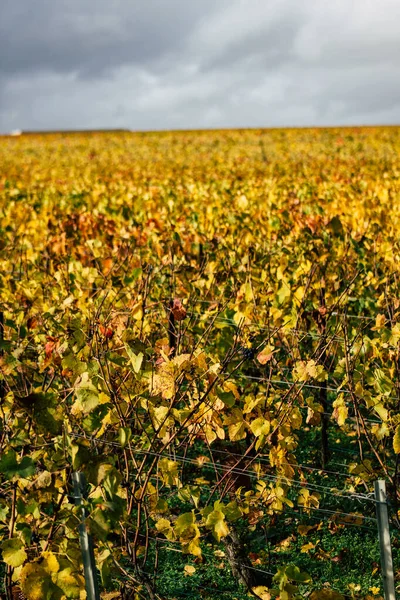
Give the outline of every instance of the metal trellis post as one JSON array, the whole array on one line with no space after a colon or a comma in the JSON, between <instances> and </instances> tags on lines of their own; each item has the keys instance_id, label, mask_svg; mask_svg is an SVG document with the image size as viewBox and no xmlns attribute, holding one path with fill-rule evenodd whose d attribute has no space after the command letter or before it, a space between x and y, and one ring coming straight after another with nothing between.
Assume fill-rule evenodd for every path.
<instances>
[{"instance_id":1,"label":"metal trellis post","mask_svg":"<svg viewBox=\"0 0 400 600\"><path fill-rule=\"evenodd\" d=\"M87 596L87 600L100 600L99 587L98 589L97 574L94 553L92 537L88 532L86 525L86 511L83 503L83 499L85 495L86 485L86 481L83 473L79 472L73 472L72 476L75 504L81 508L81 521L79 527L79 532L84 571L85 583Z\"/></svg>"},{"instance_id":2,"label":"metal trellis post","mask_svg":"<svg viewBox=\"0 0 400 600\"><path fill-rule=\"evenodd\" d=\"M386 491L386 485L384 480L378 480L374 482L374 491L375 495L378 530L380 546L381 562L381 566L385 600L396 600L395 590L393 564L389 525L387 500Z\"/></svg>"}]
</instances>

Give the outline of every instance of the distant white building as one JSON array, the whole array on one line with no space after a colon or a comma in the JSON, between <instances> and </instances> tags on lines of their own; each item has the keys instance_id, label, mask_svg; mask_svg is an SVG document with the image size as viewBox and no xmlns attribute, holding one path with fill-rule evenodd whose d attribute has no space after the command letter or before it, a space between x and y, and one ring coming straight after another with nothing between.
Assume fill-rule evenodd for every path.
<instances>
[{"instance_id":1,"label":"distant white building","mask_svg":"<svg viewBox=\"0 0 400 600\"><path fill-rule=\"evenodd\" d=\"M10 135L14 136L18 136L22 134L22 130L18 129L15 129L11 131Z\"/></svg>"}]
</instances>

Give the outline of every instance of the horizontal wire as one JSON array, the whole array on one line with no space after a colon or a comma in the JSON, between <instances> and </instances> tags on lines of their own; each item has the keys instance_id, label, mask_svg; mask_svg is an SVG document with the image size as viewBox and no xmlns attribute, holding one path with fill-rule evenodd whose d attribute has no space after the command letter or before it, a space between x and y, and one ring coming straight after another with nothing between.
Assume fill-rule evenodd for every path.
<instances>
[{"instance_id":1,"label":"horizontal wire","mask_svg":"<svg viewBox=\"0 0 400 600\"><path fill-rule=\"evenodd\" d=\"M226 467L209 463L204 465L209 468L215 468L220 471L237 475L247 475L251 477L256 478L261 481L265 480L270 481L289 482L298 487L302 488L306 486L310 490L319 492L336 497L365 500L375 502L375 500L359 494L347 493L333 493L329 487L316 484L309 483L305 481L301 482L284 476L265 475L259 478L256 473L248 470ZM143 454L151 456L162 457L168 456L175 461L193 465L198 465L196 460L166 452L160 453L139 449L134 450L138 454ZM68 433L69 437L82 438L97 444L103 444L121 448L122 446L115 442L110 442L92 438L87 438L83 435ZM361 517L371 519L370 517ZM340 491L345 492L345 490Z\"/></svg>"},{"instance_id":2,"label":"horizontal wire","mask_svg":"<svg viewBox=\"0 0 400 600\"><path fill-rule=\"evenodd\" d=\"M375 320L376 317L368 317L368 316L352 314L335 311L331 311L327 316L328 320L332 316L337 316L356 319L365 320ZM230 299L223 298L213 300L208 300L194 299L192 304L219 304L224 302ZM79 286L79 290L80 289L88 291L93 291L93 285L97 285L94 281L92 286L80 286L79 283L75 282L75 285ZM18 279L21 275L12 270L2 270L3 274L7 274L9 275L16 274ZM113 286L109 287L101 288L97 291L102 291L106 290L113 289ZM162 301L158 301L159 305L163 303ZM27 277L30 273L24 273ZM58 281L54 280L58 285ZM188 305L188 304L185 305L185 309ZM35 264L32 266L36 268Z\"/></svg>"},{"instance_id":3,"label":"horizontal wire","mask_svg":"<svg viewBox=\"0 0 400 600\"><path fill-rule=\"evenodd\" d=\"M239 378L252 380L266 383L267 384L272 384L274 383L288 385L286 386L300 385L305 388L315 389L320 390L324 390L338 394L342 393L353 394L352 390L345 388L342 389L338 388L334 388L326 386L319 386L311 384L307 384L301 381L284 381L280 380L268 379L264 377L259 377L247 375L243 375L239 372L237 376ZM400 400L396 397L390 396L385 396L380 399L373 405L366 408L370 409L380 404L386 400ZM372 421L377 423L381 423L381 421Z\"/></svg>"},{"instance_id":4,"label":"horizontal wire","mask_svg":"<svg viewBox=\"0 0 400 600\"><path fill-rule=\"evenodd\" d=\"M320 474L324 473L347 478L357 478L358 474L345 473L324 469L321 467L313 467L300 463L285 462L285 464L293 467L316 472ZM88 438L82 434L76 434L71 432L68 435L77 439L83 439L91 442L95 444L104 444L122 448L122 446L116 442L112 442L108 440L103 440L96 438ZM211 453L223 454L227 456L234 456L240 458L249 458L245 455L244 455L226 450L220 450L213 447ZM270 459L266 454L260 453L255 460L261 462L271 465ZM53 446L57 441L52 441L41 444L38 446L31 446L36 450L45 446ZM347 463L340 463L331 461L330 464L348 468L350 465ZM342 451L342 449L331 446L330 451ZM349 451L348 454L356 454L356 449L354 452ZM389 469L394 470L394 467L386 467ZM298 407L306 409L308 407ZM328 413L319 413L322 414L330 414Z\"/></svg>"},{"instance_id":5,"label":"horizontal wire","mask_svg":"<svg viewBox=\"0 0 400 600\"><path fill-rule=\"evenodd\" d=\"M347 478L356 478L357 476L355 475L328 470L321 468L315 467L311 467L303 464L286 462L283 464L303 469L312 471L316 471L319 473L326 473L334 475L338 475ZM227 451L215 449L212 449L212 453L224 454L230 456L234 456L243 458L247 458L247 456ZM256 456L256 461L267 462L267 460L270 465L270 460L268 456L262 453Z\"/></svg>"},{"instance_id":6,"label":"horizontal wire","mask_svg":"<svg viewBox=\"0 0 400 600\"><path fill-rule=\"evenodd\" d=\"M205 463L205 466L219 470L222 472L231 473L237 475L247 475L261 481L265 480L270 481L289 482L298 487L306 487L310 490L327 494L336 497L357 499L375 501L373 499L357 494L336 494L331 491L331 488L317 484L312 484L305 481L301 482L284 476L264 475L258 478L257 474L247 470L225 467L211 463ZM190 459L172 454L168 454L176 461L196 465L198 464L195 459ZM162 457L166 455L149 451L142 451L140 450L136 452L147 454L153 456L158 456ZM369 519L376 520L376 519L368 517L361 517Z\"/></svg>"},{"instance_id":7,"label":"horizontal wire","mask_svg":"<svg viewBox=\"0 0 400 600\"><path fill-rule=\"evenodd\" d=\"M375 317L369 317L361 315L357 315L344 313L340 313L335 311L330 313L330 314L334 316L340 316L357 319L364 320L373 320L373 321L377 318Z\"/></svg>"},{"instance_id":8,"label":"horizontal wire","mask_svg":"<svg viewBox=\"0 0 400 600\"><path fill-rule=\"evenodd\" d=\"M280 514L292 513L299 517L305 517L307 518L321 520L318 516L314 516L306 512L310 510L330 515L334 517L337 515L350 517L351 519L356 520L361 518L366 520L377 521L377 519L372 517L365 517L357 513L348 513L340 511L324 509L317 507L310 506L306 507L299 506L298 510L292 507L286 505L284 510L273 508L273 514L282 513ZM342 521L332 518L327 520L327 521L350 526L355 526L369 531L376 532L376 530L371 527L367 527L359 524L346 521ZM195 484L195 487L202 489L210 490L209 486ZM160 481L160 477L156 475L150 478L156 481Z\"/></svg>"},{"instance_id":9,"label":"horizontal wire","mask_svg":"<svg viewBox=\"0 0 400 600\"><path fill-rule=\"evenodd\" d=\"M286 504L284 509L273 508L273 515L278 514L284 515L289 513L294 515L299 519L303 518L336 523L348 526L352 526L376 533L377 529L349 521L340 520L333 518L337 515L350 517L353 521L365 517L357 513L349 513L319 508L320 507L305 507L299 506L297 509ZM329 515L332 515L332 518L321 518L308 513L309 510ZM195 484L195 487L209 491L210 487L208 486ZM149 478L159 483L160 478L157 474ZM367 516L367 520L377 521L377 520Z\"/></svg>"},{"instance_id":10,"label":"horizontal wire","mask_svg":"<svg viewBox=\"0 0 400 600\"><path fill-rule=\"evenodd\" d=\"M282 333L286 334L312 337L315 339L319 339L323 338L328 340L345 341L345 338L335 334L331 335L327 334L318 334L317 332L313 332L295 329L289 329L289 331L281 330ZM232 319L227 317L217 317L212 321L224 323L237 327L240 325ZM338 316L343 316L352 318L356 318L375 321L375 317L367 317L355 315L347 315L344 313L340 313L332 312L331 315ZM264 327L260 326L255 323L250 323L245 327L256 327L258 331L270 331L271 327ZM132 313L132 307L126 306L115 310L119 313L126 311L126 315ZM80 286L79 284L75 284L78 290L93 291L93 286ZM207 316L192 312L186 312L190 316L199 316L199 322L202 322L201 316ZM165 311L169 312L169 309L164 306L162 301L152 301L152 304L156 304L163 305ZM144 313L148 314L152 312L156 312L158 308L146 309ZM110 291L114 289L112 286L107 288L102 288L98 291ZM199 300L194 303L208 303L212 304L216 301L201 301Z\"/></svg>"},{"instance_id":11,"label":"horizontal wire","mask_svg":"<svg viewBox=\"0 0 400 600\"><path fill-rule=\"evenodd\" d=\"M333 518L337 515L350 517L353 521L365 517L357 513L348 513L319 508L310 506L306 507L299 506L297 510L293 507L285 505L285 509L279 509L275 508L271 509L273 511L273 515L278 514L284 515L289 513L294 515L299 519L303 518L310 519L332 523L340 524L348 526L352 526L376 533L376 529L363 525L349 521L340 520ZM308 514L309 510L329 515L332 515L332 518L323 518L316 515ZM210 490L209 486L195 484L195 487L202 489ZM151 479L158 482L160 481L160 477L156 475L150 478ZM367 520L377 520L367 516Z\"/></svg>"}]
</instances>

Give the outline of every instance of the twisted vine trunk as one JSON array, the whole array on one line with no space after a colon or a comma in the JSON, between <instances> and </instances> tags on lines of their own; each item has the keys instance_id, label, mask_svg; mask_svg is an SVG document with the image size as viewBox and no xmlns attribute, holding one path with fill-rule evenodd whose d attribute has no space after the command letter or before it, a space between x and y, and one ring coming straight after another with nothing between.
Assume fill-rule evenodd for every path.
<instances>
[{"instance_id":1,"label":"twisted vine trunk","mask_svg":"<svg viewBox=\"0 0 400 600\"><path fill-rule=\"evenodd\" d=\"M245 586L254 597L259 598L252 590L253 588L262 585L269 587L272 582L272 577L266 575L255 570L252 565L250 560L247 555L246 550L239 536L235 530L231 529L230 533L222 540L226 550L226 554L233 576L237 582Z\"/></svg>"}]
</instances>

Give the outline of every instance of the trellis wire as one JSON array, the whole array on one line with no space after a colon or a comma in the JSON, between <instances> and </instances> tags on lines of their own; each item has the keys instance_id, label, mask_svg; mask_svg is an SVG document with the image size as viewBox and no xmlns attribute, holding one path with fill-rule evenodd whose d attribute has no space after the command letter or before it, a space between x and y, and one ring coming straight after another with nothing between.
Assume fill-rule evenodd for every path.
<instances>
[{"instance_id":1,"label":"trellis wire","mask_svg":"<svg viewBox=\"0 0 400 600\"><path fill-rule=\"evenodd\" d=\"M294 486L303 488L305 485L310 490L327 494L335 497L348 498L373 501L375 500L359 494L353 494L333 493L329 487L316 484L298 481L284 476L265 475L261 478L251 471L242 469L225 467L221 465L217 465L210 463L206 466L210 468L214 467L221 472L231 473L235 475L247 475L251 477L256 478L260 481L264 480L268 481L291 482ZM197 465L197 460L165 452L160 453L147 450L135 449L136 454L143 454L162 458L167 456L175 460L186 464ZM121 445L115 442L104 441L93 438L87 438L82 435L68 433L72 437L84 439L95 444L103 444L116 447L121 447Z\"/></svg>"}]
</instances>

